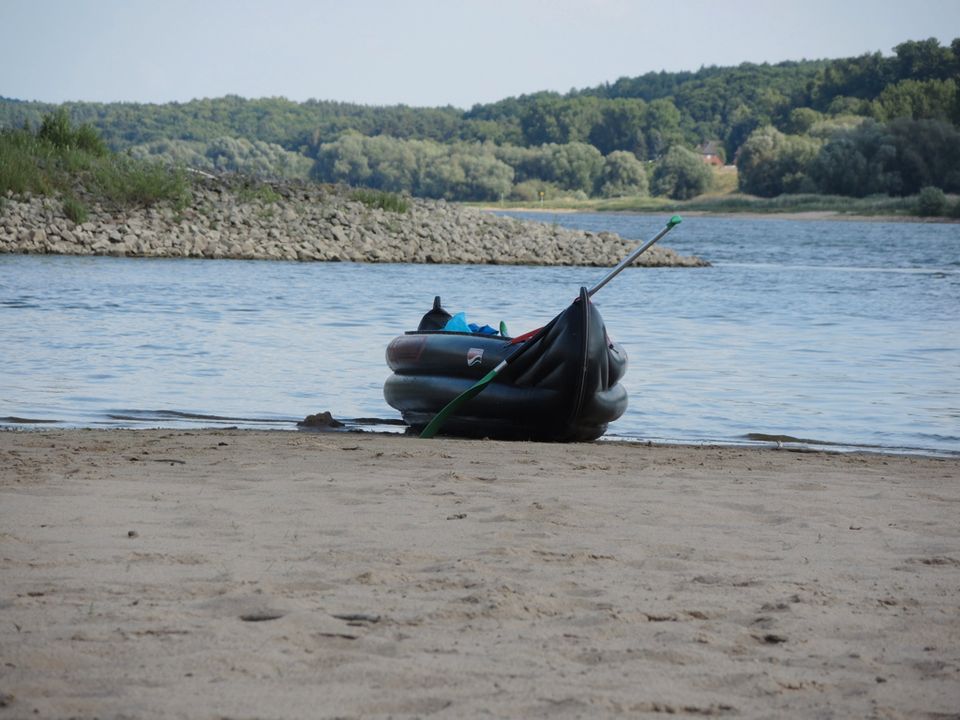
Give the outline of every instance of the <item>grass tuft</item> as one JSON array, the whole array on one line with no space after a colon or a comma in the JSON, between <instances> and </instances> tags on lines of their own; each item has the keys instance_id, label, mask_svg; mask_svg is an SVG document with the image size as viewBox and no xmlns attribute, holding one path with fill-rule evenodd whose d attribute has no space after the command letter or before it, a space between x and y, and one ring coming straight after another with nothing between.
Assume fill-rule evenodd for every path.
<instances>
[{"instance_id":1,"label":"grass tuft","mask_svg":"<svg viewBox=\"0 0 960 720\"><path fill-rule=\"evenodd\" d=\"M68 199L64 203L78 203L77 196L88 196L95 202L106 202L118 205L150 205L163 201L169 202L180 210L190 199L190 184L185 171L110 153L94 130L86 125L74 129L70 124L65 112L61 110L45 118L36 133L29 128L0 130L0 196L10 192L15 195L33 194L46 196L61 195ZM70 205L77 216L85 216L79 206Z\"/></svg>"},{"instance_id":2,"label":"grass tuft","mask_svg":"<svg viewBox=\"0 0 960 720\"><path fill-rule=\"evenodd\" d=\"M78 225L86 222L89 216L88 210L84 204L72 196L64 198L63 205L64 214L73 222Z\"/></svg>"},{"instance_id":3,"label":"grass tuft","mask_svg":"<svg viewBox=\"0 0 960 720\"><path fill-rule=\"evenodd\" d=\"M237 189L237 197L242 202L259 202L267 204L277 203L282 199L280 194L268 185L251 181L246 181Z\"/></svg>"},{"instance_id":4,"label":"grass tuft","mask_svg":"<svg viewBox=\"0 0 960 720\"><path fill-rule=\"evenodd\" d=\"M350 199L362 203L368 207L402 214L408 212L410 208L409 202L401 196L394 193L373 190L359 189L351 193Z\"/></svg>"},{"instance_id":5,"label":"grass tuft","mask_svg":"<svg viewBox=\"0 0 960 720\"><path fill-rule=\"evenodd\" d=\"M118 205L140 205L149 206L162 201L170 202L177 210L183 209L190 200L189 184L184 171L178 168L171 168L155 162L134 160L125 156L113 156L110 162L99 163L90 168L92 185L101 197Z\"/></svg>"}]
</instances>

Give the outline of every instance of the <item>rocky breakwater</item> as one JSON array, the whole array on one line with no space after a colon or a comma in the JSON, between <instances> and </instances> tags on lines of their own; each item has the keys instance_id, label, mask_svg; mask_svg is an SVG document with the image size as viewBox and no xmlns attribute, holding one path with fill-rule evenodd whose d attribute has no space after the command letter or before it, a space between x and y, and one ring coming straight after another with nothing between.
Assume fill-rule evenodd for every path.
<instances>
[{"instance_id":1,"label":"rocky breakwater","mask_svg":"<svg viewBox=\"0 0 960 720\"><path fill-rule=\"evenodd\" d=\"M193 184L191 203L180 209L161 204L149 207L110 208L91 202L85 219L78 223L69 219L60 200L52 197L0 197L0 253L14 253L325 261L608 266L616 264L637 245L614 234L573 231L550 224L518 220L455 204L406 198L406 211L384 209L370 199L377 196L344 188L302 183L250 184L207 177ZM681 256L667 248L654 246L637 261L644 266L701 266L709 264L699 258Z\"/></svg>"}]
</instances>

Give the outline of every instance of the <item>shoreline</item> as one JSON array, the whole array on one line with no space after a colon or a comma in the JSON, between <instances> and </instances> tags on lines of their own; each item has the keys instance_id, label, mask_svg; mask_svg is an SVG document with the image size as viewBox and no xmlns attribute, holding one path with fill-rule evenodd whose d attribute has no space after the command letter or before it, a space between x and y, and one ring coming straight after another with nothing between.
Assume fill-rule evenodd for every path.
<instances>
[{"instance_id":1,"label":"shoreline","mask_svg":"<svg viewBox=\"0 0 960 720\"><path fill-rule=\"evenodd\" d=\"M930 224L960 224L960 218L954 218L941 216L927 217L899 215L873 215L851 214L833 210L785 211L779 212L691 210L673 209L684 217L736 218L807 221L878 222ZM491 212L516 212L548 214L580 214L661 216L671 210L615 210L580 208L501 207L491 206L476 206L481 210Z\"/></svg>"},{"instance_id":2,"label":"shoreline","mask_svg":"<svg viewBox=\"0 0 960 720\"><path fill-rule=\"evenodd\" d=\"M45 430L0 433L1 623L0 717L364 716L631 717L661 714L735 716L950 717L960 701L960 526L960 459L604 442L568 445L412 438L393 434L172 430Z\"/></svg>"},{"instance_id":3,"label":"shoreline","mask_svg":"<svg viewBox=\"0 0 960 720\"><path fill-rule=\"evenodd\" d=\"M336 427L312 426L300 427L300 420L276 421L269 425L253 424L247 426L232 424L191 426L184 424L159 425L145 420L143 426L125 426L57 425L61 421L9 416L0 419L0 433L32 433L55 432L71 433L88 432L220 432L300 434L309 435L318 434L347 437L368 435L417 439L401 430L395 431L381 429L390 426L407 427L400 418L353 418L333 417L342 426ZM756 437L728 439L692 440L653 439L606 434L593 442L599 444L629 445L651 447L673 447L691 450L714 449L765 450L799 453L820 453L842 455L860 454L868 456L960 460L960 450L902 446L865 445L755 433ZM443 440L458 440L451 437L440 435Z\"/></svg>"}]
</instances>

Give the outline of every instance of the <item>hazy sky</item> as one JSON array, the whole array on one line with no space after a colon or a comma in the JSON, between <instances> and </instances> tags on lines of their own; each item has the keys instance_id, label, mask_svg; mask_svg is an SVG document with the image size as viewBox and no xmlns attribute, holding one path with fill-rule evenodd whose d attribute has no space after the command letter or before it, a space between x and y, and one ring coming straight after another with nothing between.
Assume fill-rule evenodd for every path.
<instances>
[{"instance_id":1,"label":"hazy sky","mask_svg":"<svg viewBox=\"0 0 960 720\"><path fill-rule=\"evenodd\" d=\"M651 71L695 70L702 66L851 56L878 50L888 55L899 42L937 37L945 46L960 35L960 0L473 0L0 0L0 96L25 100L170 102L234 94L249 98L282 96L299 102L311 98L378 105L455 106L462 108L541 90L569 91Z\"/></svg>"}]
</instances>

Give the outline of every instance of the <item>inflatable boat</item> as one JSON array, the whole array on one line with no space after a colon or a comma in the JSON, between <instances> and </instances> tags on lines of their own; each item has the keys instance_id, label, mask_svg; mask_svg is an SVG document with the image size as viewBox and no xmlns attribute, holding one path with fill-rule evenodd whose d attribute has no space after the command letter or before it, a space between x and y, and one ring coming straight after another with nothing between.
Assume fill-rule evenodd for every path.
<instances>
[{"instance_id":1,"label":"inflatable boat","mask_svg":"<svg viewBox=\"0 0 960 720\"><path fill-rule=\"evenodd\" d=\"M447 405L495 369L508 361L482 391L461 404L444 420L441 435L548 441L591 441L603 435L609 423L620 417L627 407L627 393L619 382L627 367L627 357L623 348L609 339L603 320L585 287L578 298L545 328L516 338L481 332L453 332L445 330L451 317L436 298L433 309L424 316L418 328L393 339L386 349L386 361L393 374L385 381L384 396L388 404L399 411L413 431L421 431ZM492 328L482 328L488 333L496 333Z\"/></svg>"}]
</instances>

